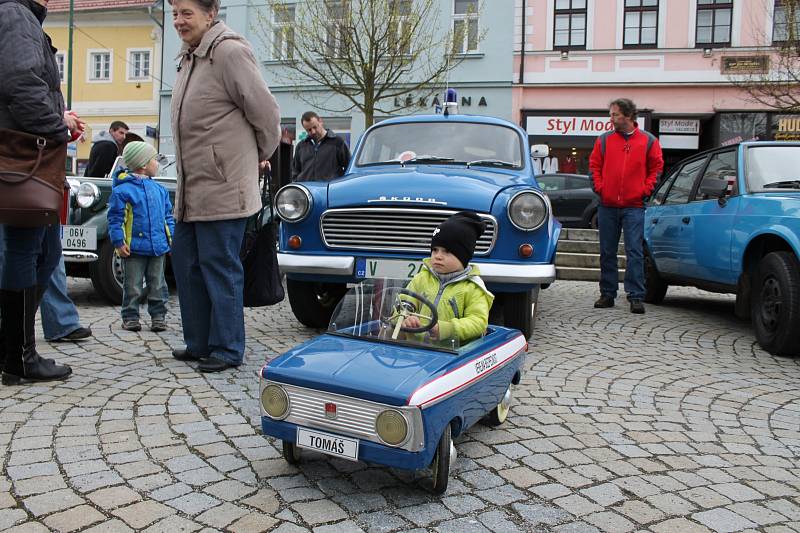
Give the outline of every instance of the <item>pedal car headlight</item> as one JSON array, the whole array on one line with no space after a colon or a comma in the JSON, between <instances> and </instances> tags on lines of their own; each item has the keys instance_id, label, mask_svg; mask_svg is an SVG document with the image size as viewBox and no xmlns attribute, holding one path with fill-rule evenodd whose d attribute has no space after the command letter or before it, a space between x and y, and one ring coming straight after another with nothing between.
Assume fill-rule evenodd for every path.
<instances>
[{"instance_id":1,"label":"pedal car headlight","mask_svg":"<svg viewBox=\"0 0 800 533\"><path fill-rule=\"evenodd\" d=\"M285 417L288 412L289 406L289 401L288 396L285 391L281 386L274 384L268 384L263 390L261 394L261 401L265 411L270 417L278 419Z\"/></svg>"},{"instance_id":2,"label":"pedal car headlight","mask_svg":"<svg viewBox=\"0 0 800 533\"><path fill-rule=\"evenodd\" d=\"M524 231L532 231L539 228L545 223L548 213L548 208L547 203L543 196L537 192L533 191L522 191L513 196L508 205L508 215L510 220L515 227Z\"/></svg>"},{"instance_id":3,"label":"pedal car headlight","mask_svg":"<svg viewBox=\"0 0 800 533\"><path fill-rule=\"evenodd\" d=\"M76 203L82 208L88 208L95 204L100 199L100 193L98 188L95 184L88 182L83 182L78 188L76 195Z\"/></svg>"},{"instance_id":4,"label":"pedal car headlight","mask_svg":"<svg viewBox=\"0 0 800 533\"><path fill-rule=\"evenodd\" d=\"M399 445L406 440L408 432L408 426L405 418L398 411L392 410L385 410L376 418L376 430L379 436L385 443L395 446Z\"/></svg>"},{"instance_id":5,"label":"pedal car headlight","mask_svg":"<svg viewBox=\"0 0 800 533\"><path fill-rule=\"evenodd\" d=\"M288 222L299 222L311 211L312 201L311 195L306 188L298 185L287 185L280 190L276 195L275 206L278 215L284 220Z\"/></svg>"}]
</instances>

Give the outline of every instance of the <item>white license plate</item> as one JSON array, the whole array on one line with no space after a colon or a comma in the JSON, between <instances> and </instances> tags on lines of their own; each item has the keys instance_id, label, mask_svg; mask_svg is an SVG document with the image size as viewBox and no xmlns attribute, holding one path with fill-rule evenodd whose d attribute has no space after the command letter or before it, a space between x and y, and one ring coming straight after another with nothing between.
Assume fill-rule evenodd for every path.
<instances>
[{"instance_id":1,"label":"white license plate","mask_svg":"<svg viewBox=\"0 0 800 533\"><path fill-rule=\"evenodd\" d=\"M298 427L297 432L296 445L299 447L321 452L330 455L350 460L358 461L359 440L348 438Z\"/></svg>"},{"instance_id":2,"label":"white license plate","mask_svg":"<svg viewBox=\"0 0 800 533\"><path fill-rule=\"evenodd\" d=\"M62 227L61 240L63 249L68 249L73 250L77 249L84 250L95 250L97 247L97 231L95 227L75 226L66 225Z\"/></svg>"},{"instance_id":3,"label":"white license plate","mask_svg":"<svg viewBox=\"0 0 800 533\"><path fill-rule=\"evenodd\" d=\"M422 261L412 260L403 260L373 259L367 258L365 262L365 275L362 277L371 278L410 279L414 277L423 267Z\"/></svg>"}]
</instances>

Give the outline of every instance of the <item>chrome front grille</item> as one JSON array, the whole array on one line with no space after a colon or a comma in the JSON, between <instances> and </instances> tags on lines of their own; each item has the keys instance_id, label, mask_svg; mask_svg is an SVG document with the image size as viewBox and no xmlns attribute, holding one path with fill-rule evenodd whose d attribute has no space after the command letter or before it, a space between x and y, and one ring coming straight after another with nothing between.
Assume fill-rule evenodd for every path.
<instances>
[{"instance_id":1,"label":"chrome front grille","mask_svg":"<svg viewBox=\"0 0 800 533\"><path fill-rule=\"evenodd\" d=\"M408 252L429 253L431 236L435 228L457 210L442 210L382 207L380 208L359 208L331 209L322 214L320 225L323 241L327 247L366 250ZM484 256L490 253L495 243L497 228L496 220L491 215L478 214L486 223L486 229L476 243L475 256Z\"/></svg>"},{"instance_id":2,"label":"chrome front grille","mask_svg":"<svg viewBox=\"0 0 800 533\"><path fill-rule=\"evenodd\" d=\"M394 409L404 414L409 426L409 437L405 443L398 447L412 451L418 451L425 443L421 441L423 434L421 416L419 408L390 406L346 396L281 383L262 380L261 391L268 383L275 383L283 387L289 398L289 412L284 421L300 426L323 431L329 431L378 443L383 443L375 431L375 422L379 414L386 409ZM336 418L326 417L325 405L328 401L336 404Z\"/></svg>"}]
</instances>

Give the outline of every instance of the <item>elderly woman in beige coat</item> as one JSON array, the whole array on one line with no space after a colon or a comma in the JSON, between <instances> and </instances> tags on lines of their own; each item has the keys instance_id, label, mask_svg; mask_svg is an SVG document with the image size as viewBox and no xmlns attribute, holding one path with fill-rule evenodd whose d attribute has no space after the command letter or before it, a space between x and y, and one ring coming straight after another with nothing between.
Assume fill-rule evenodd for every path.
<instances>
[{"instance_id":1,"label":"elderly woman in beige coat","mask_svg":"<svg viewBox=\"0 0 800 533\"><path fill-rule=\"evenodd\" d=\"M216 18L220 0L171 0L174 26L183 42L171 104L171 123L175 147L178 176L174 212L176 223L172 252L172 262L177 285L186 348L172 351L176 360L199 361L199 370L206 372L216 372L242 364L245 344L243 305L243 271L239 255L247 218L261 208L258 175L280 140L280 116L278 106L261 75L251 48L245 40Z\"/></svg>"}]
</instances>

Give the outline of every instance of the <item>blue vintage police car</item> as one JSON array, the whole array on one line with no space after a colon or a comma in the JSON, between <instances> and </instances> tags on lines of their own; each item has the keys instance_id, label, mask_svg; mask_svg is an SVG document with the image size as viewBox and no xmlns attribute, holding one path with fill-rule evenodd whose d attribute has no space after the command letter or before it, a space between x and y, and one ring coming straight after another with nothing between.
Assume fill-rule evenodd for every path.
<instances>
[{"instance_id":1,"label":"blue vintage police car","mask_svg":"<svg viewBox=\"0 0 800 533\"><path fill-rule=\"evenodd\" d=\"M799 354L800 347L800 142L747 142L701 153L679 163L657 188L647 208L645 217L646 271L646 302L661 303L669 285L690 285L712 291L736 294L736 315L751 319L759 345L773 354Z\"/></svg>"},{"instance_id":2,"label":"blue vintage police car","mask_svg":"<svg viewBox=\"0 0 800 533\"><path fill-rule=\"evenodd\" d=\"M305 182L286 185L276 195L276 211L282 219L278 257L281 270L286 273L289 302L297 320L310 327L325 327L335 306L344 293L346 284L370 278L391 277L411 278L421 267L420 259L430 254L430 238L435 227L451 214L461 210L475 210L486 222L486 230L478 241L473 262L478 264L487 287L497 296L494 307L502 313L505 326L521 330L528 338L533 331L539 288L556 280L555 252L561 226L552 216L550 202L535 182L526 133L512 123L496 118L452 114L408 117L385 120L367 130L358 143L346 175L329 182Z\"/></svg>"},{"instance_id":3,"label":"blue vintage police car","mask_svg":"<svg viewBox=\"0 0 800 533\"><path fill-rule=\"evenodd\" d=\"M462 346L454 339L432 339L428 333L437 322L435 305L390 280L368 279L351 288L337 306L326 333L294 348L270 362L261 369L260 395L263 432L283 441L283 457L292 464L299 462L301 450L310 450L353 461L359 460L413 471L430 469L433 492L442 493L447 489L451 462L456 458L452 439L483 418L490 425L499 425L507 418L510 408L512 385L520 382L527 344L520 331L489 325L485 335ZM422 325L412 330L403 324L403 318L410 314L421 317ZM418 301L422 305L408 306L408 298Z\"/></svg>"}]
</instances>

